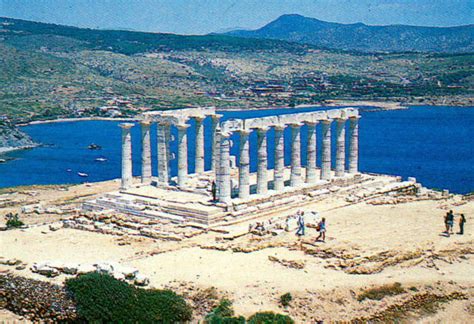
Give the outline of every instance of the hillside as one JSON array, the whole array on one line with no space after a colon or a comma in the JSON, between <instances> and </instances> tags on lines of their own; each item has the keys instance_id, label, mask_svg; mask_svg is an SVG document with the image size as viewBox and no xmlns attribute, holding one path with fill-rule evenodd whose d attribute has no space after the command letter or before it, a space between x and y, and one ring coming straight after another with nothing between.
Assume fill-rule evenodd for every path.
<instances>
[{"instance_id":1,"label":"hillside","mask_svg":"<svg viewBox=\"0 0 474 324\"><path fill-rule=\"evenodd\" d=\"M284 15L257 30L238 30L225 33L229 35L243 37L267 39L275 39L310 44L321 47L344 50L355 50L364 52L387 51L406 52L404 51L429 52L464 53L474 51L474 25L470 25L455 27L424 27L401 25L377 26L371 26L360 23L350 24L331 23L298 15Z\"/></svg>"},{"instance_id":2,"label":"hillside","mask_svg":"<svg viewBox=\"0 0 474 324\"><path fill-rule=\"evenodd\" d=\"M261 107L306 104L320 104L332 99L363 100L388 100L414 103L472 105L474 54L365 54L358 52L346 52L320 49L315 46L276 40L249 39L225 36L187 36L120 31L93 30L5 18L0 18L0 117L15 123L63 117L100 116L131 116L147 109L164 109L188 106L213 105L220 107Z\"/></svg>"}]
</instances>

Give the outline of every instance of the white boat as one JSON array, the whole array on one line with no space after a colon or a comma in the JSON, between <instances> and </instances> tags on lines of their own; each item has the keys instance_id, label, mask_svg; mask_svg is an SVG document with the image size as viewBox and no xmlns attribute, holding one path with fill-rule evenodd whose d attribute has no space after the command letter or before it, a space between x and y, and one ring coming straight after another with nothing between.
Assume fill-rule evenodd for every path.
<instances>
[{"instance_id":1,"label":"white boat","mask_svg":"<svg viewBox=\"0 0 474 324\"><path fill-rule=\"evenodd\" d=\"M72 172L72 169L67 169L66 171L68 172Z\"/></svg>"},{"instance_id":2,"label":"white boat","mask_svg":"<svg viewBox=\"0 0 474 324\"><path fill-rule=\"evenodd\" d=\"M98 157L100 158L96 158L95 161L99 162L103 162L107 161L107 159L102 157Z\"/></svg>"},{"instance_id":3,"label":"white boat","mask_svg":"<svg viewBox=\"0 0 474 324\"><path fill-rule=\"evenodd\" d=\"M78 176L83 177L88 177L88 174L79 172L78 173L77 172Z\"/></svg>"}]
</instances>

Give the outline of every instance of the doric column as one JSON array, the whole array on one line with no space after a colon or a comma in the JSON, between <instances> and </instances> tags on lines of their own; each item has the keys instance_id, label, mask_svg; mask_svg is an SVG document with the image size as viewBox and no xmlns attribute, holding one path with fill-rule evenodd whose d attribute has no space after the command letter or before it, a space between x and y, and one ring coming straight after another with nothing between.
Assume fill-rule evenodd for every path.
<instances>
[{"instance_id":1,"label":"doric column","mask_svg":"<svg viewBox=\"0 0 474 324\"><path fill-rule=\"evenodd\" d=\"M258 164L257 169L257 194L266 194L268 190L267 169L267 145L266 136L267 128L257 128L257 160Z\"/></svg>"},{"instance_id":2,"label":"doric column","mask_svg":"<svg viewBox=\"0 0 474 324\"><path fill-rule=\"evenodd\" d=\"M250 194L250 184L249 180L250 174L249 164L250 166L249 147L249 136L250 132L246 130L239 131L240 135L240 144L239 148L240 152L239 175L239 198L244 199L248 198Z\"/></svg>"},{"instance_id":3,"label":"doric column","mask_svg":"<svg viewBox=\"0 0 474 324\"><path fill-rule=\"evenodd\" d=\"M124 190L130 188L133 179L132 176L132 149L131 136L130 129L135 125L131 123L122 123L118 126L122 128L122 168L121 189Z\"/></svg>"},{"instance_id":4,"label":"doric column","mask_svg":"<svg viewBox=\"0 0 474 324\"><path fill-rule=\"evenodd\" d=\"M219 202L228 203L231 201L231 190L230 167L230 143L229 134L223 133L219 131L220 142L219 161L219 166L216 179L217 177L218 198Z\"/></svg>"},{"instance_id":5,"label":"doric column","mask_svg":"<svg viewBox=\"0 0 474 324\"><path fill-rule=\"evenodd\" d=\"M204 171L204 130L203 123L204 117L195 117L196 129L195 140L196 138L195 153L195 173L198 174L202 174Z\"/></svg>"},{"instance_id":6,"label":"doric column","mask_svg":"<svg viewBox=\"0 0 474 324\"><path fill-rule=\"evenodd\" d=\"M353 174L358 173L358 138L359 118L361 117L350 117L349 132L350 139L349 146L349 173Z\"/></svg>"},{"instance_id":7,"label":"doric column","mask_svg":"<svg viewBox=\"0 0 474 324\"><path fill-rule=\"evenodd\" d=\"M211 141L212 145L211 150L211 170L215 172L218 166L218 161L217 163L220 148L217 142L217 140L216 131L219 124L219 121L222 116L223 115L217 114L213 115L211 115L211 136L212 140Z\"/></svg>"},{"instance_id":8,"label":"doric column","mask_svg":"<svg viewBox=\"0 0 474 324\"><path fill-rule=\"evenodd\" d=\"M316 176L316 127L317 123L313 123L307 122L307 152L306 175L306 183L315 183L317 179Z\"/></svg>"},{"instance_id":9,"label":"doric column","mask_svg":"<svg viewBox=\"0 0 474 324\"><path fill-rule=\"evenodd\" d=\"M279 125L274 127L275 133L274 131L275 137L275 145L274 168L274 190L279 191L283 190L284 186L284 133L285 125Z\"/></svg>"},{"instance_id":10,"label":"doric column","mask_svg":"<svg viewBox=\"0 0 474 324\"><path fill-rule=\"evenodd\" d=\"M300 132L301 124L291 124L291 142L292 146L291 157L291 165L290 186L295 187L301 185L301 155Z\"/></svg>"},{"instance_id":11,"label":"doric column","mask_svg":"<svg viewBox=\"0 0 474 324\"><path fill-rule=\"evenodd\" d=\"M178 186L184 186L187 179L188 170L187 155L187 130L190 125L186 124L178 124L176 126L178 130L178 157L177 155L178 163Z\"/></svg>"},{"instance_id":12,"label":"doric column","mask_svg":"<svg viewBox=\"0 0 474 324\"><path fill-rule=\"evenodd\" d=\"M151 169L151 157L150 134L150 121L143 121L139 124L141 125L142 145L142 155L141 182L144 184L151 184L151 178L152 174Z\"/></svg>"},{"instance_id":13,"label":"doric column","mask_svg":"<svg viewBox=\"0 0 474 324\"><path fill-rule=\"evenodd\" d=\"M340 177L344 176L345 170L345 125L346 119L338 118L336 125L336 161L335 176Z\"/></svg>"},{"instance_id":14,"label":"doric column","mask_svg":"<svg viewBox=\"0 0 474 324\"><path fill-rule=\"evenodd\" d=\"M158 177L158 181L163 184L168 184L169 180L169 166L170 154L169 150L170 134L170 125L167 123L158 123L157 126L157 155Z\"/></svg>"},{"instance_id":15,"label":"doric column","mask_svg":"<svg viewBox=\"0 0 474 324\"><path fill-rule=\"evenodd\" d=\"M322 123L322 154L321 175L321 179L326 180L331 180L331 120L323 120Z\"/></svg>"}]
</instances>

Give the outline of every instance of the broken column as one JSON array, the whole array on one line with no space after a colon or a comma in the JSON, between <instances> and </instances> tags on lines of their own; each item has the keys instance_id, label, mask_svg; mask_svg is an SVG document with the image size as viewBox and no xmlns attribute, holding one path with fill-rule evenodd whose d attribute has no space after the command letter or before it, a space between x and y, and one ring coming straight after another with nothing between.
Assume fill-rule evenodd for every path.
<instances>
[{"instance_id":1,"label":"broken column","mask_svg":"<svg viewBox=\"0 0 474 324\"><path fill-rule=\"evenodd\" d=\"M186 124L178 124L176 126L178 130L178 157L177 155L178 163L178 186L184 186L187 179L188 170L187 155L187 130L190 125Z\"/></svg>"},{"instance_id":2,"label":"broken column","mask_svg":"<svg viewBox=\"0 0 474 324\"><path fill-rule=\"evenodd\" d=\"M316 176L316 137L316 127L317 123L313 122L306 122L307 128L307 152L306 175L306 183L315 183L317 179Z\"/></svg>"},{"instance_id":3,"label":"broken column","mask_svg":"<svg viewBox=\"0 0 474 324\"><path fill-rule=\"evenodd\" d=\"M350 117L349 130L350 141L349 144L349 173L353 174L358 173L358 129L359 119L360 117L356 116L358 117Z\"/></svg>"},{"instance_id":4,"label":"broken column","mask_svg":"<svg viewBox=\"0 0 474 324\"><path fill-rule=\"evenodd\" d=\"M301 155L300 132L301 124L291 124L291 142L292 146L291 157L291 169L290 182L290 186L295 187L301 185Z\"/></svg>"},{"instance_id":5,"label":"broken column","mask_svg":"<svg viewBox=\"0 0 474 324\"><path fill-rule=\"evenodd\" d=\"M196 174L200 174L204 173L204 128L203 123L204 117L194 117L196 125L196 131L195 138L196 142L195 149L195 172Z\"/></svg>"},{"instance_id":6,"label":"broken column","mask_svg":"<svg viewBox=\"0 0 474 324\"><path fill-rule=\"evenodd\" d=\"M274 190L279 191L284 190L284 133L285 125L278 125L274 127L275 131L275 146L274 169Z\"/></svg>"},{"instance_id":7,"label":"broken column","mask_svg":"<svg viewBox=\"0 0 474 324\"><path fill-rule=\"evenodd\" d=\"M345 125L346 119L338 118L336 125L336 159L335 176L340 177L344 176L345 170Z\"/></svg>"},{"instance_id":8,"label":"broken column","mask_svg":"<svg viewBox=\"0 0 474 324\"><path fill-rule=\"evenodd\" d=\"M142 154L141 177L141 184L151 184L151 178L152 174L151 169L151 157L150 134L150 121L143 121L139 124L141 125L142 145Z\"/></svg>"},{"instance_id":9,"label":"broken column","mask_svg":"<svg viewBox=\"0 0 474 324\"><path fill-rule=\"evenodd\" d=\"M239 148L240 152L239 175L239 198L244 199L248 198L250 194L250 184L249 180L250 174L249 164L250 166L249 149L249 136L250 132L246 130L242 130L238 133L240 133L240 144Z\"/></svg>"},{"instance_id":10,"label":"broken column","mask_svg":"<svg viewBox=\"0 0 474 324\"><path fill-rule=\"evenodd\" d=\"M268 190L267 171L267 145L266 136L267 128L257 128L257 143L258 155L257 159L258 163L257 170L257 194L266 194Z\"/></svg>"},{"instance_id":11,"label":"broken column","mask_svg":"<svg viewBox=\"0 0 474 324\"><path fill-rule=\"evenodd\" d=\"M321 175L321 179L326 180L331 180L331 120L323 120L322 123L322 152Z\"/></svg>"},{"instance_id":12,"label":"broken column","mask_svg":"<svg viewBox=\"0 0 474 324\"><path fill-rule=\"evenodd\" d=\"M131 123L122 123L118 125L122 130L122 169L121 188L119 189L125 190L130 188L133 179L132 172L132 149L131 136L130 129L135 125Z\"/></svg>"}]
</instances>

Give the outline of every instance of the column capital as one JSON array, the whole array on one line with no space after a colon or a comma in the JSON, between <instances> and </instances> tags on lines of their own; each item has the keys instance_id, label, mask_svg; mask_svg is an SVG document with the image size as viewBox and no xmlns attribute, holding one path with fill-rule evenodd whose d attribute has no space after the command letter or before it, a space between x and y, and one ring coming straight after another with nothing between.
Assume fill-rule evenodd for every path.
<instances>
[{"instance_id":1,"label":"column capital","mask_svg":"<svg viewBox=\"0 0 474 324\"><path fill-rule=\"evenodd\" d=\"M175 126L179 129L186 129L190 127L190 125L188 124L176 124Z\"/></svg>"},{"instance_id":2,"label":"column capital","mask_svg":"<svg viewBox=\"0 0 474 324\"><path fill-rule=\"evenodd\" d=\"M347 119L351 120L358 120L362 117L360 116L352 116Z\"/></svg>"},{"instance_id":3,"label":"column capital","mask_svg":"<svg viewBox=\"0 0 474 324\"><path fill-rule=\"evenodd\" d=\"M331 119L323 119L325 120L321 120L321 123L326 124L324 125L328 125L331 124L333 120Z\"/></svg>"},{"instance_id":4,"label":"column capital","mask_svg":"<svg viewBox=\"0 0 474 324\"><path fill-rule=\"evenodd\" d=\"M123 129L129 129L135 126L135 124L131 123L123 123L119 124L119 127Z\"/></svg>"},{"instance_id":5,"label":"column capital","mask_svg":"<svg viewBox=\"0 0 474 324\"><path fill-rule=\"evenodd\" d=\"M221 114L211 114L213 115L208 115L213 119L219 119L223 117L223 115Z\"/></svg>"},{"instance_id":6,"label":"column capital","mask_svg":"<svg viewBox=\"0 0 474 324\"><path fill-rule=\"evenodd\" d=\"M337 117L339 118L335 118L334 120L339 123L342 123L347 121L348 119L349 118Z\"/></svg>"},{"instance_id":7,"label":"column capital","mask_svg":"<svg viewBox=\"0 0 474 324\"><path fill-rule=\"evenodd\" d=\"M302 124L304 123L297 122L293 122L295 123L289 123L288 125L292 128L299 128L304 125Z\"/></svg>"},{"instance_id":8,"label":"column capital","mask_svg":"<svg viewBox=\"0 0 474 324\"><path fill-rule=\"evenodd\" d=\"M306 124L308 126L316 126L318 123L318 121L305 121L304 124Z\"/></svg>"},{"instance_id":9,"label":"column capital","mask_svg":"<svg viewBox=\"0 0 474 324\"><path fill-rule=\"evenodd\" d=\"M284 130L286 127L286 125L282 124L278 124L280 125L275 125L273 126L276 131L284 131Z\"/></svg>"},{"instance_id":10,"label":"column capital","mask_svg":"<svg viewBox=\"0 0 474 324\"><path fill-rule=\"evenodd\" d=\"M151 125L151 121L149 120L141 120L140 123L140 125L145 126L149 126Z\"/></svg>"},{"instance_id":11,"label":"column capital","mask_svg":"<svg viewBox=\"0 0 474 324\"><path fill-rule=\"evenodd\" d=\"M265 132L267 132L269 129L269 127L265 126L260 126L252 128L253 129L260 133Z\"/></svg>"},{"instance_id":12,"label":"column capital","mask_svg":"<svg viewBox=\"0 0 474 324\"><path fill-rule=\"evenodd\" d=\"M193 116L192 118L196 120L197 121L203 122L202 121L207 117L204 115L200 116Z\"/></svg>"},{"instance_id":13,"label":"column capital","mask_svg":"<svg viewBox=\"0 0 474 324\"><path fill-rule=\"evenodd\" d=\"M249 135L251 132L251 130L247 129L240 129L236 131L238 132L242 135Z\"/></svg>"}]
</instances>

